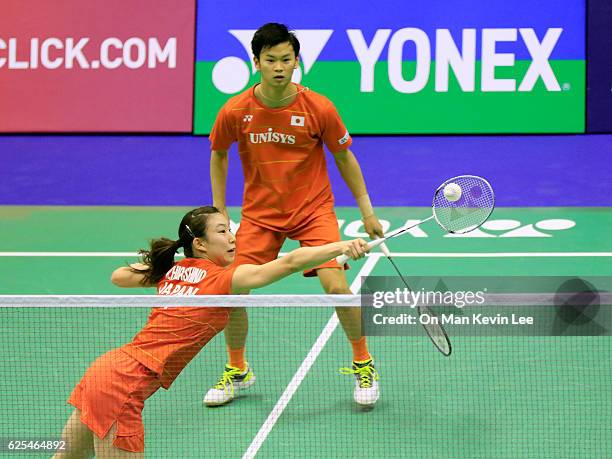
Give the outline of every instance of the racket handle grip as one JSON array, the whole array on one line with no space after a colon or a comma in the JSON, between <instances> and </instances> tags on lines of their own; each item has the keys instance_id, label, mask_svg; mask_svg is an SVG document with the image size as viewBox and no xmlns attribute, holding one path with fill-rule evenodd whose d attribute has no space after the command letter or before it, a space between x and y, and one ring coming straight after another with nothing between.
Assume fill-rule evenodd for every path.
<instances>
[{"instance_id":1,"label":"racket handle grip","mask_svg":"<svg viewBox=\"0 0 612 459\"><path fill-rule=\"evenodd\" d=\"M383 253L386 257L391 257L391 254L385 243L383 242L384 243L380 244L380 248Z\"/></svg>"},{"instance_id":2,"label":"racket handle grip","mask_svg":"<svg viewBox=\"0 0 612 459\"><path fill-rule=\"evenodd\" d=\"M384 243L386 239L385 238L381 238L371 241L370 240L367 244L370 250ZM345 255L340 255L336 257L336 262L342 266L349 260L349 257Z\"/></svg>"}]
</instances>

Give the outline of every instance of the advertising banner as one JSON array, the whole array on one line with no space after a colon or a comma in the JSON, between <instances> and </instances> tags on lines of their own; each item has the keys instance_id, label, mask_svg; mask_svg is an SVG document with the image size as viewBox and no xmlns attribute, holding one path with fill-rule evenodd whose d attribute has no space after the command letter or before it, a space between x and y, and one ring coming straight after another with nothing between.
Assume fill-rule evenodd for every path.
<instances>
[{"instance_id":1,"label":"advertising banner","mask_svg":"<svg viewBox=\"0 0 612 459\"><path fill-rule=\"evenodd\" d=\"M588 4L588 62L587 119L587 131L599 133L604 132L612 132L612 60L610 50L610 44L612 40L612 4L607 0L590 0Z\"/></svg>"},{"instance_id":2,"label":"advertising banner","mask_svg":"<svg viewBox=\"0 0 612 459\"><path fill-rule=\"evenodd\" d=\"M327 96L335 103L352 134L411 133L513 133L584 132L585 64L584 38L585 0L542 1L462 0L419 2L388 0L380 2L310 2L299 9L288 8L284 1L269 0L265 8L251 7L237 8L231 2L199 2L196 53L195 134L207 134L221 105L229 98L259 81L250 53L250 41L256 29L267 22L283 22L296 31L302 47L300 67L293 79Z\"/></svg>"},{"instance_id":3,"label":"advertising banner","mask_svg":"<svg viewBox=\"0 0 612 459\"><path fill-rule=\"evenodd\" d=\"M192 113L195 0L172 1L168 0L107 0L103 2L84 2L80 0L64 0L56 2L4 0L0 9L0 132L191 132Z\"/></svg>"}]
</instances>

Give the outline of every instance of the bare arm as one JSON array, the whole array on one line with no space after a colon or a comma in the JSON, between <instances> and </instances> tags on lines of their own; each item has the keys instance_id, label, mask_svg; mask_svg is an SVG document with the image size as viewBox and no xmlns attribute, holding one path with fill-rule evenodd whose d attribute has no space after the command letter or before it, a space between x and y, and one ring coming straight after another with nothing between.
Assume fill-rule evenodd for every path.
<instances>
[{"instance_id":1,"label":"bare arm","mask_svg":"<svg viewBox=\"0 0 612 459\"><path fill-rule=\"evenodd\" d=\"M345 150L334 154L334 160L345 182L356 199L361 196L367 194L367 191L364 178L359 164L353 153L349 150Z\"/></svg>"},{"instance_id":2,"label":"bare arm","mask_svg":"<svg viewBox=\"0 0 612 459\"><path fill-rule=\"evenodd\" d=\"M251 289L265 286L283 278L295 272L313 268L343 253L353 259L361 258L368 249L367 244L361 239L355 240L332 243L317 247L305 247L297 249L278 259L262 265L240 265L234 272L232 280L232 294L245 293Z\"/></svg>"},{"instance_id":3,"label":"bare arm","mask_svg":"<svg viewBox=\"0 0 612 459\"><path fill-rule=\"evenodd\" d=\"M381 224L375 214L369 198L361 169L359 164L353 153L348 149L334 154L335 163L341 175L354 197L359 207L366 231L372 239L384 236Z\"/></svg>"},{"instance_id":4,"label":"bare arm","mask_svg":"<svg viewBox=\"0 0 612 459\"><path fill-rule=\"evenodd\" d=\"M128 266L124 266L114 270L111 276L111 281L115 286L126 288L150 287L151 285L145 284L145 277L144 273L140 273L133 270L148 270L148 265L141 263L135 263Z\"/></svg>"},{"instance_id":5,"label":"bare arm","mask_svg":"<svg viewBox=\"0 0 612 459\"><path fill-rule=\"evenodd\" d=\"M226 208L226 186L228 170L228 156L226 150L214 150L211 152L210 165L210 174L212 194L213 201L213 205L229 219Z\"/></svg>"}]
</instances>

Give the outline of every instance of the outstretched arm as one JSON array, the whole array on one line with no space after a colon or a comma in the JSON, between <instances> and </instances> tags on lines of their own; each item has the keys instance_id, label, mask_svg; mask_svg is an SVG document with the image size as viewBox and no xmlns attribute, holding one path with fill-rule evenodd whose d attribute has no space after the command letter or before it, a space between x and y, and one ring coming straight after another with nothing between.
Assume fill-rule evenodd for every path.
<instances>
[{"instance_id":1,"label":"outstretched arm","mask_svg":"<svg viewBox=\"0 0 612 459\"><path fill-rule=\"evenodd\" d=\"M268 285L293 273L315 267L339 255L345 254L352 259L362 258L369 249L365 241L361 239L337 242L317 247L305 247L297 249L278 259L262 265L240 265L234 272L232 280L232 293L237 294Z\"/></svg>"},{"instance_id":2,"label":"outstretched arm","mask_svg":"<svg viewBox=\"0 0 612 459\"><path fill-rule=\"evenodd\" d=\"M382 226L375 214L369 198L361 169L359 164L353 153L349 149L334 154L335 162L343 178L353 195L359 207L366 232L373 239L384 236Z\"/></svg>"}]
</instances>

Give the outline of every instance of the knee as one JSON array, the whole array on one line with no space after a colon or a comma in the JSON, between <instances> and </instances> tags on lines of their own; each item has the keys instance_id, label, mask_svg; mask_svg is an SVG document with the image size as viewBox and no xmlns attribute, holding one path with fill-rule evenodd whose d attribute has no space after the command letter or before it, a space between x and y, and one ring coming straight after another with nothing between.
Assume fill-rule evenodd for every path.
<instances>
[{"instance_id":1,"label":"knee","mask_svg":"<svg viewBox=\"0 0 612 459\"><path fill-rule=\"evenodd\" d=\"M232 307L230 313L230 318L228 319L235 321L244 320L248 318L246 308L244 307Z\"/></svg>"},{"instance_id":2,"label":"knee","mask_svg":"<svg viewBox=\"0 0 612 459\"><path fill-rule=\"evenodd\" d=\"M350 294L352 293L346 284L342 283L335 283L328 285L325 289L327 294Z\"/></svg>"}]
</instances>

